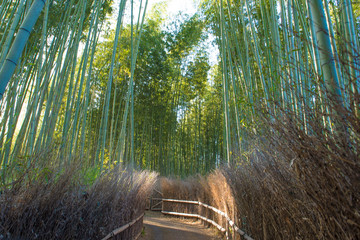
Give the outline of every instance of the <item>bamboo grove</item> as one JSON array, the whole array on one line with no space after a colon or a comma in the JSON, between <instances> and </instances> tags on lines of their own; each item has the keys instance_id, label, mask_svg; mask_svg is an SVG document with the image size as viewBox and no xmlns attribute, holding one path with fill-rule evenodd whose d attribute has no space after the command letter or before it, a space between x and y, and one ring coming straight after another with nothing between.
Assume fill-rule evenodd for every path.
<instances>
[{"instance_id":1,"label":"bamboo grove","mask_svg":"<svg viewBox=\"0 0 360 240\"><path fill-rule=\"evenodd\" d=\"M221 151L221 126L216 120L221 118L221 109L211 95L216 94L220 100L220 88L207 84L209 67L207 53L198 44L204 41L204 25L199 16L180 16L179 20L172 19L171 29L162 29L165 4L159 4L148 12L149 17L145 20L147 1L91 1L81 0L59 1L45 1L43 10L32 32L1 102L1 174L3 183L11 182L30 170L41 171L49 165L61 168L78 161L84 169L94 169L99 172L116 166L157 170L164 174L190 174L209 171L214 168ZM4 1L1 5L1 62L8 62L10 49L14 40L14 33L22 30L21 25L31 8L31 1ZM203 119L209 120L211 132L202 134L206 126ZM200 109L209 108L207 116L201 116ZM201 106L201 100L208 98L209 102ZM215 151L205 150L204 144ZM203 154L197 153L200 148Z\"/></svg>"},{"instance_id":2,"label":"bamboo grove","mask_svg":"<svg viewBox=\"0 0 360 240\"><path fill-rule=\"evenodd\" d=\"M118 166L156 170L162 174L182 176L208 172L223 163L236 162L237 156L251 151L250 139L255 135L260 136L267 126L260 123L264 115L286 120L286 112L294 114L309 135L314 130L308 125L311 109L316 109L322 116L320 124L332 134L336 132L347 136L347 144L351 145L354 130L345 128L341 123L347 110L359 117L359 49L358 20L350 0L334 1L308 0L246 0L242 1L224 0L205 0L201 2L198 13L193 16L179 15L174 19L164 18L164 4L158 4L152 9L147 9L148 1L72 0L38 0L44 3L44 8L28 40L1 101L0 150L1 182L6 183L15 180L30 169L41 169L48 164L62 167L77 161L85 168L94 168L100 171ZM6 0L0 3L0 68L4 66L30 7L38 1ZM209 32L215 36L220 58L218 65L210 66L206 43Z\"/></svg>"},{"instance_id":3,"label":"bamboo grove","mask_svg":"<svg viewBox=\"0 0 360 240\"><path fill-rule=\"evenodd\" d=\"M47 164L59 164L60 167L71 162L75 157L82 159L85 155L89 155L88 147L92 134L96 134L95 152L93 160L102 168L105 157L105 142L108 137L107 127L109 116L110 98L117 45L121 38L121 29L123 25L123 18L126 6L126 1L118 1L114 47L114 53L111 59L109 75L102 98L104 102L101 106L100 127L95 133L90 129L92 112L88 110L95 101L93 90L94 83L92 69L96 49L105 21L105 17L111 10L111 1L78 1L46 1L43 13L37 23L23 53L23 57L19 64L4 96L2 102L1 153L2 178L4 182L15 179L18 173L24 172L27 168L39 168L43 163L36 162L40 154L49 156ZM19 24L31 7L31 1L3 1L1 5L1 27L2 35L1 42L3 47L1 53L1 62L5 60L14 32L19 28ZM139 10L135 10L134 3L130 2L131 20L131 73L133 73L136 60L137 49L141 34L141 30L145 14L147 1L138 6ZM133 84L133 75L129 78L126 110L123 117L127 120ZM134 20L134 11L139 11L138 18ZM126 129L127 121L118 124L123 125L122 129ZM121 152L122 144L117 144L118 152Z\"/></svg>"},{"instance_id":4,"label":"bamboo grove","mask_svg":"<svg viewBox=\"0 0 360 240\"><path fill-rule=\"evenodd\" d=\"M310 127L312 113L322 119L317 124L326 131L327 137L347 139L343 145L351 146L354 141L353 134L356 129L348 129L346 119L348 115L359 117L359 53L358 16L354 18L354 11L351 1L323 1L319 0L299 1L292 0L286 1L239 1L223 0L218 2L203 1L203 9L216 36L222 59L224 118L224 144L226 151L224 157L230 163L236 161L236 156L252 151L251 140L254 136L264 136L264 131L272 131L270 125L277 120L286 122L290 119L297 119L291 124L297 124L306 133L311 135L317 130Z\"/></svg>"}]
</instances>

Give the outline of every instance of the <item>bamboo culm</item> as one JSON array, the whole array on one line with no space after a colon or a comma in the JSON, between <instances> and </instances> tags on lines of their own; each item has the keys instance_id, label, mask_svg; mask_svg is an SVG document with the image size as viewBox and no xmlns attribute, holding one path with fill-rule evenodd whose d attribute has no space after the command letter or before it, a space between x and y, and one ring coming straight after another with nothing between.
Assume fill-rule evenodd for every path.
<instances>
[{"instance_id":1,"label":"bamboo culm","mask_svg":"<svg viewBox=\"0 0 360 240\"><path fill-rule=\"evenodd\" d=\"M45 4L45 0L37 0L33 2L33 3L20 28L13 43L4 63L0 71L0 101L2 97L18 63L20 56L25 46L33 28Z\"/></svg>"}]
</instances>

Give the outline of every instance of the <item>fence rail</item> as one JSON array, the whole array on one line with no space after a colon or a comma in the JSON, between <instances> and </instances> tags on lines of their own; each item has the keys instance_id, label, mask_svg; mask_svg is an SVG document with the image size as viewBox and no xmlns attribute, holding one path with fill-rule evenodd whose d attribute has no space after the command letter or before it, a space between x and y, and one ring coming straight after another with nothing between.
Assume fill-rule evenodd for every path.
<instances>
[{"instance_id":1,"label":"fence rail","mask_svg":"<svg viewBox=\"0 0 360 240\"><path fill-rule=\"evenodd\" d=\"M116 235L117 235L126 230L135 224L139 221L144 217L144 213L142 213L139 217L129 223L118 228L114 230L101 240L106 240L110 239ZM141 232L141 230L139 234L136 234L136 237L133 239L136 239L140 236Z\"/></svg>"},{"instance_id":2,"label":"fence rail","mask_svg":"<svg viewBox=\"0 0 360 240\"><path fill-rule=\"evenodd\" d=\"M235 230L233 231L239 234L239 235L244 237L247 240L254 240L237 226L236 225L226 213L214 207L204 203L197 201L183 200L171 199L157 198L152 199L154 200L158 200L164 202L182 203L198 205L209 209L225 218L230 226ZM227 235L227 230L214 221L198 214L191 214L185 213L171 212L162 210L162 213L166 214L179 216L190 217L198 218L210 223L216 227L222 232L225 232Z\"/></svg>"},{"instance_id":3,"label":"fence rail","mask_svg":"<svg viewBox=\"0 0 360 240\"><path fill-rule=\"evenodd\" d=\"M194 214L180 213L176 212L162 211L163 214L173 215L187 217L191 217L200 219L205 221L213 225L219 229L220 231L225 233L226 231L227 230L220 225L214 221L205 217L202 216L198 214Z\"/></svg>"}]
</instances>

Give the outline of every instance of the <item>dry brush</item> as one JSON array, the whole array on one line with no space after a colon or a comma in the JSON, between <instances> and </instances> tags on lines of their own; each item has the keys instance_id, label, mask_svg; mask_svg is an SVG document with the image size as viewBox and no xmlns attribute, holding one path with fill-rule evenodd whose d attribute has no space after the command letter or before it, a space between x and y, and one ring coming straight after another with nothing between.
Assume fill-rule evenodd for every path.
<instances>
[{"instance_id":1,"label":"dry brush","mask_svg":"<svg viewBox=\"0 0 360 240\"><path fill-rule=\"evenodd\" d=\"M103 175L96 179L92 185L83 185L79 172L74 169L69 170L59 175L53 174L49 180L44 179L49 176L44 174L32 182L20 183L9 190L4 190L0 196L0 239L101 239L115 229L132 221L144 212L146 199L151 192L157 178L156 174L145 171L132 173L124 170L114 170ZM128 239L142 231L142 220L132 227L117 236L118 239Z\"/></svg>"}]
</instances>

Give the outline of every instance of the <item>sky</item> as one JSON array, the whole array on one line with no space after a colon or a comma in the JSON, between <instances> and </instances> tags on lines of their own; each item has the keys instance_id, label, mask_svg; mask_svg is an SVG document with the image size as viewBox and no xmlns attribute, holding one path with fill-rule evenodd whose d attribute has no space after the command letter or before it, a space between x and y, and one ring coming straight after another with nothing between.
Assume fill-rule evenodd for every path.
<instances>
[{"instance_id":1,"label":"sky","mask_svg":"<svg viewBox=\"0 0 360 240\"><path fill-rule=\"evenodd\" d=\"M167 0L168 4L168 6L167 10L169 15L175 15L180 11L181 11L190 15L194 14L196 11L196 0ZM149 8L150 10L154 4L160 2L164 2L164 0L148 0Z\"/></svg>"}]
</instances>

